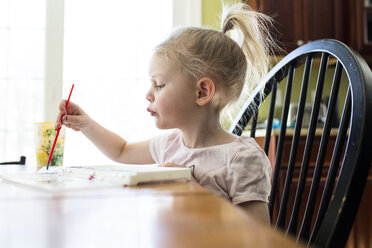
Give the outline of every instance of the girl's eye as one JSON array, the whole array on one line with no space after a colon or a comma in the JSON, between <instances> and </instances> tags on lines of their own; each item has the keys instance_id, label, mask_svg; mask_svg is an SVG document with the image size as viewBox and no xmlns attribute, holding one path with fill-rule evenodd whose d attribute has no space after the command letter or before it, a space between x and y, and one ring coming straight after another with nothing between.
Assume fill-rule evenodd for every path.
<instances>
[{"instance_id":1,"label":"girl's eye","mask_svg":"<svg viewBox=\"0 0 372 248\"><path fill-rule=\"evenodd\" d=\"M166 85L162 84L160 85L155 85L155 88L160 89L164 87Z\"/></svg>"}]
</instances>

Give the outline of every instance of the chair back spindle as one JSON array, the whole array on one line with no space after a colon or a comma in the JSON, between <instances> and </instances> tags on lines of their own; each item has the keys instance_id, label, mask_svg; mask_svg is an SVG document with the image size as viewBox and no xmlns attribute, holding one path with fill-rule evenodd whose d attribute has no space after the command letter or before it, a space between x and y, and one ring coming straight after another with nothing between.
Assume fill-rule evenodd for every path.
<instances>
[{"instance_id":1,"label":"chair back spindle","mask_svg":"<svg viewBox=\"0 0 372 248\"><path fill-rule=\"evenodd\" d=\"M271 98L269 110L267 123L266 132L264 143L264 150L267 156L268 153L271 136L273 120L274 118L274 112L276 99L277 89L277 82L273 80L272 85L271 94Z\"/></svg>"},{"instance_id":2,"label":"chair back spindle","mask_svg":"<svg viewBox=\"0 0 372 248\"><path fill-rule=\"evenodd\" d=\"M278 183L279 172L281 164L281 160L283 152L283 147L286 129L286 125L281 125L278 139L278 143L276 153L276 157L275 164L273 172L272 181L272 186L269 201L269 212L271 220L273 220L273 216L274 202L276 196L276 192L275 188ZM282 123L286 123L287 121L289 109L292 86L294 74L294 65L290 65L288 72L287 81L284 104L282 114ZM276 223L278 224L282 224L278 226L282 229L284 223Z\"/></svg>"}]
</instances>

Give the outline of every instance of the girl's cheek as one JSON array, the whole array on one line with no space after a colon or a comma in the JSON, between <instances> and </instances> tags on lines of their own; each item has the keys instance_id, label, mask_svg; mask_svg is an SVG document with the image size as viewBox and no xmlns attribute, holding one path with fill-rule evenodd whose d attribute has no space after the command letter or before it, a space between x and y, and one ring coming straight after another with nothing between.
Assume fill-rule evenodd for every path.
<instances>
[{"instance_id":1,"label":"girl's cheek","mask_svg":"<svg viewBox=\"0 0 372 248\"><path fill-rule=\"evenodd\" d=\"M169 106L167 99L163 97L158 97L156 105L157 111L164 113L166 113L168 108L168 104Z\"/></svg>"}]
</instances>

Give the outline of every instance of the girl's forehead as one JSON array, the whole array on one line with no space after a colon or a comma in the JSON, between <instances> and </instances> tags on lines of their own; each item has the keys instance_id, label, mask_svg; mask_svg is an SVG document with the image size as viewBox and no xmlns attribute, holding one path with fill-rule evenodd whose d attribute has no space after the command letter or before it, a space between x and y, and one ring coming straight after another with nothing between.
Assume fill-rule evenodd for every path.
<instances>
[{"instance_id":1,"label":"girl's forehead","mask_svg":"<svg viewBox=\"0 0 372 248\"><path fill-rule=\"evenodd\" d=\"M169 74L174 73L176 73L178 70L177 66L175 64L168 60L166 58L164 55L154 54L151 59L150 61L149 68L149 73L150 77L160 76Z\"/></svg>"}]
</instances>

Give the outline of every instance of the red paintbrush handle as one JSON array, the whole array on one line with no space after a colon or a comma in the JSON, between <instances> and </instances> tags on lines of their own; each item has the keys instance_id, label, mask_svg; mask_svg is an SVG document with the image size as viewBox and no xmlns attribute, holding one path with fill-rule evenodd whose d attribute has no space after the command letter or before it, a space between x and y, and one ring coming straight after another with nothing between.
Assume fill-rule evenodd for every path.
<instances>
[{"instance_id":1,"label":"red paintbrush handle","mask_svg":"<svg viewBox=\"0 0 372 248\"><path fill-rule=\"evenodd\" d=\"M49 156L47 166L47 170L49 166L49 164L50 163L55 147L59 134L61 127L57 130L57 131L55 139L51 150ZM71 87L70 93L65 105L65 106L66 111L69 103L69 102L74 86L74 85L73 83L72 88ZM63 124L63 119L62 121L63 115L61 118L61 124Z\"/></svg>"}]
</instances>

